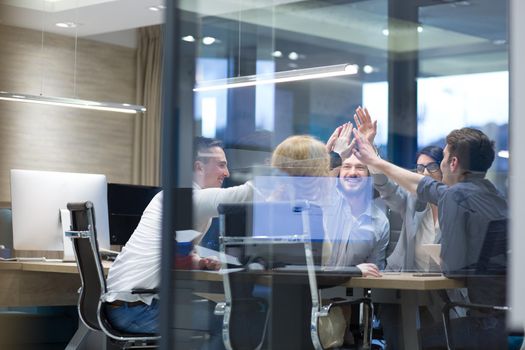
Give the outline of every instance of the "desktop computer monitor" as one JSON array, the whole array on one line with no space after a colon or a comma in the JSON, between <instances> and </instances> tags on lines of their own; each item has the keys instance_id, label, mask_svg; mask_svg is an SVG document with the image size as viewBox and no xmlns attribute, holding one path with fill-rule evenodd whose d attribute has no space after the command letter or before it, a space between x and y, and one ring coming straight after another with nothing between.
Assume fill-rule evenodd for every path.
<instances>
[{"instance_id":1,"label":"desktop computer monitor","mask_svg":"<svg viewBox=\"0 0 525 350\"><path fill-rule=\"evenodd\" d=\"M108 201L109 219L110 243L116 245L125 245L137 226L145 209L155 195L162 190L160 187L146 186L123 184L114 184L108 184Z\"/></svg>"},{"instance_id":2,"label":"desktop computer monitor","mask_svg":"<svg viewBox=\"0 0 525 350\"><path fill-rule=\"evenodd\" d=\"M94 204L99 247L110 249L107 198L107 183L105 175L26 170L13 170L11 172L11 192L13 235L13 245L15 250L64 251L64 236L61 218L61 209L67 209L67 202L77 202L90 201Z\"/></svg>"}]
</instances>

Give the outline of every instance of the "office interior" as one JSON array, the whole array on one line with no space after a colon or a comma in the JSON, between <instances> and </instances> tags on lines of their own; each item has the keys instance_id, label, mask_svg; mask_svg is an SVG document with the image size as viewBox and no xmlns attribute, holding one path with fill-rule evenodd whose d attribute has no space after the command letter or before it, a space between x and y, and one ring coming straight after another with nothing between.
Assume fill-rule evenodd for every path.
<instances>
[{"instance_id":1,"label":"office interior","mask_svg":"<svg viewBox=\"0 0 525 350\"><path fill-rule=\"evenodd\" d=\"M192 205L187 189L192 189L193 136L219 138L224 144L230 174L222 187L238 185L267 173L274 148L290 135L309 134L325 143L337 126L352 120L355 108L364 105L378 122L376 145L381 157L407 169L414 169L417 150L429 145L444 146L447 132L462 127L477 127L495 141L496 157L486 176L509 201L511 225L508 238L513 251L525 246L519 232L522 218L519 201L523 188L518 175L525 164L520 147L521 114L525 109L520 94L525 88L524 68L519 65L525 49L518 39L525 31L518 18L525 10L518 0L493 1L487 0L258 0L254 1L220 0L172 1L152 0L43 0L24 2L0 0L0 92L145 106L146 112L130 114L0 99L0 201L3 254L62 259L63 252L17 251L13 247L13 227L9 218L11 205L11 169L17 169L105 175L108 183L139 186L143 189L183 189L166 192L170 201L179 197L184 206ZM0 261L0 274L10 294L0 291L0 322L6 331L0 333L15 349L114 348L101 332L92 331L78 344L71 343L82 324L76 309L79 280L74 267L68 272L51 272L29 263L12 270ZM171 229L180 224L176 215L165 215L161 295L161 348L222 348L222 316L214 313L215 304L225 301L222 276L210 278L172 269L175 251ZM231 83L249 76L273 76L293 71L300 75L309 69L321 71L351 65L352 73L331 77L199 91L199 87ZM509 331L523 335L523 302L519 296L521 261L514 254L509 257ZM271 295L269 302L309 319L309 306L305 311L297 301L309 300L309 289L286 289L278 279L269 281L270 288L278 285L283 294ZM253 322L269 332L262 341L262 348L282 348L279 319L261 320ZM360 298L369 288L356 279L333 290L336 296ZM308 330L292 328L299 336L289 337L288 348L313 348ZM219 252L219 220L214 220L201 245ZM353 315L356 343L343 348L362 348L363 316ZM383 348L378 330L370 347ZM421 348L419 341L406 340L406 349ZM119 251L126 238L119 239L110 248ZM417 335L417 322L404 335Z\"/></svg>"}]
</instances>

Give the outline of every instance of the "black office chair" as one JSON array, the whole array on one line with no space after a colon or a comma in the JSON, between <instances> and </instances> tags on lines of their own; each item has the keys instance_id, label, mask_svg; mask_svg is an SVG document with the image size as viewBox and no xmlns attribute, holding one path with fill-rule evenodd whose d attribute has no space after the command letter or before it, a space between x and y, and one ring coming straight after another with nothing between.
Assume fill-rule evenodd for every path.
<instances>
[{"instance_id":1,"label":"black office chair","mask_svg":"<svg viewBox=\"0 0 525 350\"><path fill-rule=\"evenodd\" d=\"M89 201L80 203L68 203L67 207L71 214L71 230L65 234L72 239L73 246L82 283L78 304L78 310L81 321L90 329L103 332L110 340L123 349L136 348L152 348L157 347L156 343L160 336L153 334L134 334L121 332L113 328L106 318L104 305L107 291L106 282L98 248L93 204ZM156 294L157 290L141 290L134 293L147 294Z\"/></svg>"},{"instance_id":2,"label":"black office chair","mask_svg":"<svg viewBox=\"0 0 525 350\"><path fill-rule=\"evenodd\" d=\"M266 269L277 269L286 265L301 265L305 267L303 273L292 271L292 275L284 275L272 274L273 280L279 280L273 287L279 289L275 295L280 301L271 300L274 309L276 304L286 308L286 314L300 317L304 322L285 322L273 315L271 309L259 317L260 334L251 337L251 348L260 349L266 340L281 348L287 347L286 342L295 347L323 349L319 334L319 319L329 316L332 306L364 302L367 312L364 348L370 348L373 307L370 298L364 298L357 301L343 301L321 305L320 288L338 285L348 280L351 276L344 273L328 276L316 276L316 269L321 265L324 231L322 210L319 206L305 201L294 202L278 202L222 204L217 208L220 215L220 245L221 253L236 254L249 271L252 263L261 264ZM268 306L265 299L250 297L255 278L243 271L223 275L225 302L217 304L216 315L223 315L223 339L227 349L235 349L241 346L240 339L249 332L248 328L252 324L239 322L239 309L248 305ZM289 293L292 298L304 300L304 304L298 305L283 299L282 293ZM292 288L292 284L304 284L310 288ZM266 335L268 328L272 328L272 336ZM276 327L273 322L280 322L282 327ZM264 271L252 271L254 275ZM292 341L303 341L302 345ZM305 337L310 334L311 342ZM307 310L307 304L311 304L311 308ZM229 267L223 262L223 268ZM268 316L273 320L271 325Z\"/></svg>"},{"instance_id":3,"label":"black office chair","mask_svg":"<svg viewBox=\"0 0 525 350\"><path fill-rule=\"evenodd\" d=\"M447 344L447 348L450 350L455 348L450 317L450 311L457 307L481 312L481 315L485 314L489 317L500 314L511 309L505 304L506 300L506 280L508 249L507 236L507 219L491 221L489 224L479 256L478 262L458 272L454 272L450 277L464 277L467 285L470 303L447 302L442 310L442 318Z\"/></svg>"}]
</instances>

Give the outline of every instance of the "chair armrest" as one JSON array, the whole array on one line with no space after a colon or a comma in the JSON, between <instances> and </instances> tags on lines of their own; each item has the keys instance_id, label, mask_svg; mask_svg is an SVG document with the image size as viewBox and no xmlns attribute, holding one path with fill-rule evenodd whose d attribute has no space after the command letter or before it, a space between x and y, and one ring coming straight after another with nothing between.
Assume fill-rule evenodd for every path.
<instances>
[{"instance_id":1,"label":"chair armrest","mask_svg":"<svg viewBox=\"0 0 525 350\"><path fill-rule=\"evenodd\" d=\"M372 307L372 302L370 298L366 297L362 298L353 300L341 300L333 301L330 303L321 307L321 315L327 315L332 307L336 306L349 305L360 304L362 303L368 306L369 308Z\"/></svg>"},{"instance_id":2,"label":"chair armrest","mask_svg":"<svg viewBox=\"0 0 525 350\"><path fill-rule=\"evenodd\" d=\"M487 305L470 303L450 302L445 304L442 311L445 313L446 312L455 307L459 307L468 309L483 310L505 311L511 310L509 309L511 308L507 306Z\"/></svg>"}]
</instances>

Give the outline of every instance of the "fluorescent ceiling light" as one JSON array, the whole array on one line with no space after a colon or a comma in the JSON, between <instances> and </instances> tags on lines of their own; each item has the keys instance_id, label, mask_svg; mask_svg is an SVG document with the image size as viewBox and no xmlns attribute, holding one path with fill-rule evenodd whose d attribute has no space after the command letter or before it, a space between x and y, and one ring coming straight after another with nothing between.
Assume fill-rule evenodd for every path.
<instances>
[{"instance_id":1,"label":"fluorescent ceiling light","mask_svg":"<svg viewBox=\"0 0 525 350\"><path fill-rule=\"evenodd\" d=\"M199 82L197 87L194 88L193 91L208 91L251 86L267 84L271 84L304 80L326 78L347 75L354 75L358 73L359 69L359 65L349 64L342 64L338 65L310 68L277 72L269 74L255 75L225 79Z\"/></svg>"},{"instance_id":2,"label":"fluorescent ceiling light","mask_svg":"<svg viewBox=\"0 0 525 350\"><path fill-rule=\"evenodd\" d=\"M502 158L507 158L508 160L509 156L509 151L507 150L502 150L498 152L498 156Z\"/></svg>"},{"instance_id":3,"label":"fluorescent ceiling light","mask_svg":"<svg viewBox=\"0 0 525 350\"><path fill-rule=\"evenodd\" d=\"M137 105L132 105L125 103L119 103L99 102L86 100L44 96L30 95L0 91L0 100L13 101L29 103L34 103L66 107L86 109L117 112L132 114L144 112L147 111L145 107Z\"/></svg>"},{"instance_id":4,"label":"fluorescent ceiling light","mask_svg":"<svg viewBox=\"0 0 525 350\"><path fill-rule=\"evenodd\" d=\"M299 56L296 52L290 52L288 56L289 59L292 60L296 60L300 57Z\"/></svg>"},{"instance_id":5,"label":"fluorescent ceiling light","mask_svg":"<svg viewBox=\"0 0 525 350\"><path fill-rule=\"evenodd\" d=\"M195 39L192 35L189 35L182 37L182 40L188 42L194 42L195 40Z\"/></svg>"},{"instance_id":6,"label":"fluorescent ceiling light","mask_svg":"<svg viewBox=\"0 0 525 350\"><path fill-rule=\"evenodd\" d=\"M77 24L73 22L59 22L54 25L61 28L76 28L77 26Z\"/></svg>"},{"instance_id":7,"label":"fluorescent ceiling light","mask_svg":"<svg viewBox=\"0 0 525 350\"><path fill-rule=\"evenodd\" d=\"M206 36L202 38L202 43L205 45L209 45L213 44L216 40L214 37Z\"/></svg>"}]
</instances>

